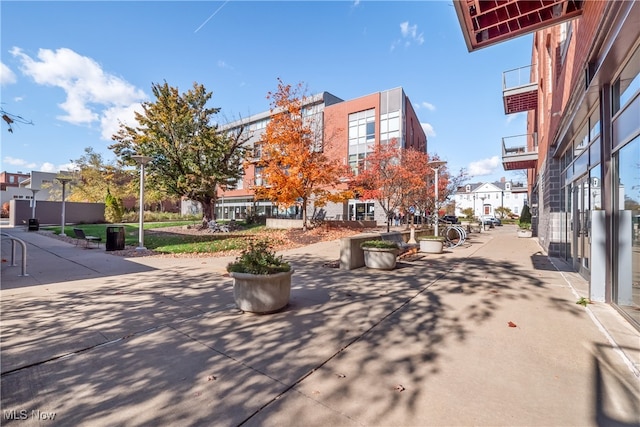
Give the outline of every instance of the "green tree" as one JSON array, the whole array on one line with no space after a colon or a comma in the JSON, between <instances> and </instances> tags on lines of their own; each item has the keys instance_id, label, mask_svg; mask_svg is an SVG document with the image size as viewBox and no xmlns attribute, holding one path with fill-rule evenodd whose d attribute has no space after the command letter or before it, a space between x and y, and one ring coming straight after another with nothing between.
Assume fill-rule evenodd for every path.
<instances>
[{"instance_id":1,"label":"green tree","mask_svg":"<svg viewBox=\"0 0 640 427\"><path fill-rule=\"evenodd\" d=\"M178 89L165 84L152 84L152 91L157 101L142 103L142 113L136 113L137 127L122 124L117 134L113 136L115 143L109 147L126 163L130 165L135 164L131 156L140 155L150 156L151 160L145 169L147 173L146 181L151 189L161 191L172 198L184 196L201 204L205 219L210 220L214 215L218 189L226 189L242 177L245 149L243 145L246 141L243 127L223 131L213 120L214 116L220 112L220 108L206 107L213 94L205 89L203 85L194 83L193 88L184 93L180 94Z\"/></svg>"},{"instance_id":2,"label":"green tree","mask_svg":"<svg viewBox=\"0 0 640 427\"><path fill-rule=\"evenodd\" d=\"M121 222L124 214L124 209L123 205L122 200L117 198L112 195L109 189L107 189L107 194L105 198L105 219L110 222L114 223Z\"/></svg>"},{"instance_id":3,"label":"green tree","mask_svg":"<svg viewBox=\"0 0 640 427\"><path fill-rule=\"evenodd\" d=\"M510 215L511 215L512 212L510 208L501 206L501 207L496 208L495 211L500 217L502 219Z\"/></svg>"},{"instance_id":4,"label":"green tree","mask_svg":"<svg viewBox=\"0 0 640 427\"><path fill-rule=\"evenodd\" d=\"M466 220L472 220L474 216L474 212L473 208L464 208L466 209L462 209L461 213L464 215Z\"/></svg>"},{"instance_id":5,"label":"green tree","mask_svg":"<svg viewBox=\"0 0 640 427\"><path fill-rule=\"evenodd\" d=\"M113 198L121 200L136 194L134 186L132 171L125 170L114 162L108 162L104 160L102 155L98 153L91 147L86 147L81 157L75 160L71 160L75 167L74 179L69 186L69 194L67 200L78 202L90 202L97 203L104 202L108 194Z\"/></svg>"},{"instance_id":6,"label":"green tree","mask_svg":"<svg viewBox=\"0 0 640 427\"><path fill-rule=\"evenodd\" d=\"M522 209L519 221L520 226L524 226L528 225L530 226L532 218L529 207L526 203Z\"/></svg>"}]
</instances>

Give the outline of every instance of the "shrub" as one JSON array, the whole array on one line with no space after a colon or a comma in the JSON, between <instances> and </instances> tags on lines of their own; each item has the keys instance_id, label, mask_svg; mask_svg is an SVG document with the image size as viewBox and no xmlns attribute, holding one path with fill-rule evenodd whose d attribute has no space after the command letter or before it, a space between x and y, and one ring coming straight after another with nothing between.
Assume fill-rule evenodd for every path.
<instances>
[{"instance_id":1,"label":"shrub","mask_svg":"<svg viewBox=\"0 0 640 427\"><path fill-rule=\"evenodd\" d=\"M399 247L398 246L395 242L383 240L368 240L370 241L365 241L360 244L361 248L373 248L392 249L396 249Z\"/></svg>"},{"instance_id":2,"label":"shrub","mask_svg":"<svg viewBox=\"0 0 640 427\"><path fill-rule=\"evenodd\" d=\"M472 220L474 216L474 213L473 208L466 208L461 211L461 212L464 216L466 220Z\"/></svg>"},{"instance_id":3,"label":"shrub","mask_svg":"<svg viewBox=\"0 0 640 427\"><path fill-rule=\"evenodd\" d=\"M290 264L282 259L282 256L277 256L267 241L260 241L256 242L250 242L248 247L242 251L241 255L233 262L229 263L226 268L228 272L245 273L260 275L276 274L282 272L287 272L291 270Z\"/></svg>"},{"instance_id":4,"label":"shrub","mask_svg":"<svg viewBox=\"0 0 640 427\"><path fill-rule=\"evenodd\" d=\"M118 223L122 222L123 217L124 213L124 207L121 199L114 196L110 193L109 189L107 189L107 194L105 198L105 219L109 222L114 223Z\"/></svg>"},{"instance_id":5,"label":"shrub","mask_svg":"<svg viewBox=\"0 0 640 427\"><path fill-rule=\"evenodd\" d=\"M528 205L524 205L524 206L521 213L519 221L519 227L522 228L531 228L531 221L532 217Z\"/></svg>"}]
</instances>

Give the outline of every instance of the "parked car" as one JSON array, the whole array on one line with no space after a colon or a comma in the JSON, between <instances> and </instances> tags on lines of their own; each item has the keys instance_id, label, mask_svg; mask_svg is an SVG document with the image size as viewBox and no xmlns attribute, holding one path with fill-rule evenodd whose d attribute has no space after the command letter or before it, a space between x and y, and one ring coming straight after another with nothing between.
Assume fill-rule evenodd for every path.
<instances>
[{"instance_id":1,"label":"parked car","mask_svg":"<svg viewBox=\"0 0 640 427\"><path fill-rule=\"evenodd\" d=\"M497 218L493 215L483 215L480 217L483 224L484 225L489 225L500 226L502 225L501 220Z\"/></svg>"},{"instance_id":2,"label":"parked car","mask_svg":"<svg viewBox=\"0 0 640 427\"><path fill-rule=\"evenodd\" d=\"M439 219L440 223L453 224L457 224L458 222L458 217L454 215L444 215Z\"/></svg>"}]
</instances>

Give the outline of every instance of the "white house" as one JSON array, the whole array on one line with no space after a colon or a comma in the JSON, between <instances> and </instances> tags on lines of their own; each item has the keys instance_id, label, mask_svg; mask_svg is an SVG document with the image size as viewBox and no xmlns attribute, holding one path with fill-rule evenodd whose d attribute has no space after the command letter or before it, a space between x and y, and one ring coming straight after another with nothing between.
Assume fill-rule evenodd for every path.
<instances>
[{"instance_id":1,"label":"white house","mask_svg":"<svg viewBox=\"0 0 640 427\"><path fill-rule=\"evenodd\" d=\"M490 214L500 217L495 213L495 209L502 207L510 209L513 214L521 215L520 214L524 205L528 204L527 193L527 187L521 183L514 183L503 179L502 181L490 183L469 183L458 188L454 198L456 215L463 216L462 211L468 208L472 208L475 216Z\"/></svg>"}]
</instances>

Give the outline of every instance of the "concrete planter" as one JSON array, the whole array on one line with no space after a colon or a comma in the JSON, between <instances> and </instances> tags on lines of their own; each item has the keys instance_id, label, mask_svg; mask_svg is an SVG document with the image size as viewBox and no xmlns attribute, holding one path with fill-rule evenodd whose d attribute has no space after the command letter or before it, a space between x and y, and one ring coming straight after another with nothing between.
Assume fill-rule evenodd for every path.
<instances>
[{"instance_id":1,"label":"concrete planter","mask_svg":"<svg viewBox=\"0 0 640 427\"><path fill-rule=\"evenodd\" d=\"M521 238L528 238L532 237L532 230L528 229L518 229L517 234L518 237Z\"/></svg>"},{"instance_id":2,"label":"concrete planter","mask_svg":"<svg viewBox=\"0 0 640 427\"><path fill-rule=\"evenodd\" d=\"M443 252L443 247L444 243L442 240L434 239L419 239L420 248L420 252L431 253L438 254Z\"/></svg>"},{"instance_id":3,"label":"concrete planter","mask_svg":"<svg viewBox=\"0 0 640 427\"><path fill-rule=\"evenodd\" d=\"M391 270L395 268L396 264L396 260L398 253L398 249L367 247L363 247L365 265L369 268L387 270Z\"/></svg>"},{"instance_id":4,"label":"concrete planter","mask_svg":"<svg viewBox=\"0 0 640 427\"><path fill-rule=\"evenodd\" d=\"M291 283L291 277L294 271L290 271L267 275L257 275L245 273L229 273L234 280L234 296L236 304L243 311L260 314L266 314L276 312L282 309L288 305L290 297Z\"/></svg>"}]
</instances>

